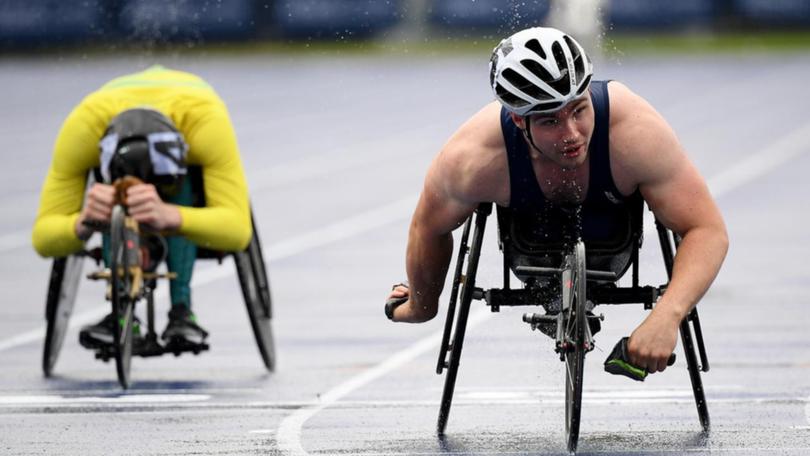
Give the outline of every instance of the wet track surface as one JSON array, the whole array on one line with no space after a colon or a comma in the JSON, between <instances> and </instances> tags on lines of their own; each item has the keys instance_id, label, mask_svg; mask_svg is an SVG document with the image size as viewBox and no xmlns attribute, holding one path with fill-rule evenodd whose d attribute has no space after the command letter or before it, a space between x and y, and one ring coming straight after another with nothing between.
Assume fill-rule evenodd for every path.
<instances>
[{"instance_id":1,"label":"wet track surface","mask_svg":"<svg viewBox=\"0 0 810 456\"><path fill-rule=\"evenodd\" d=\"M203 55L192 57L0 59L2 178L0 182L0 367L0 454L564 454L563 366L554 355L551 341L521 322L522 308L492 314L481 304L474 305L446 436L438 440L435 429L443 379L434 372L446 297L437 319L424 325L393 325L384 318L381 304L391 284L404 278L404 254L408 222L428 163L456 127L488 100L485 57L370 57L354 56ZM645 315L640 306L598 308L606 317L595 351L587 356L579 454L658 454L810 455L810 274L806 265L810 250L805 197L810 194L810 117L804 79L810 72L810 54L794 55L608 60L597 66L597 77L619 79L652 102L668 119L710 184L728 224L732 247L720 276L699 307L712 370L703 376L712 422L711 434L701 434L685 364L681 358L674 367L639 384L603 373L602 362L617 339L629 333ZM216 87L229 107L238 134L255 213L267 257L274 302L278 368L272 375L262 368L231 263L202 262L195 271L194 306L202 325L210 331L211 351L201 355L133 360L132 389L120 391L113 363L101 363L77 344L77 328L106 314L101 284L83 281L67 340L51 380L41 376L44 302L50 262L35 256L28 239L53 142L63 118L80 98L109 79L156 62L199 73ZM491 219L478 284L499 288L501 275L494 223ZM650 232L642 257L642 282L662 283L664 270ZM158 327L165 325L166 286L158 290Z\"/></svg>"}]
</instances>

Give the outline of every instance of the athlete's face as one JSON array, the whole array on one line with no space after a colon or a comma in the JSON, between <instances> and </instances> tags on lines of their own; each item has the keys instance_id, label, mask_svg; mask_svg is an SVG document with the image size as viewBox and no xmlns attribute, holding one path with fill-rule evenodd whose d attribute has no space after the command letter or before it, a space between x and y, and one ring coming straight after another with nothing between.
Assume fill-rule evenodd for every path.
<instances>
[{"instance_id":1,"label":"athlete's face","mask_svg":"<svg viewBox=\"0 0 810 456\"><path fill-rule=\"evenodd\" d=\"M587 157L587 153L594 127L594 113L590 96L587 92L580 97L571 102L555 113L532 115L528 123L531 129L531 138L534 145L534 153L539 154L539 158L549 160L564 168L574 168L583 164ZM526 126L526 120L519 117L515 119L517 126L525 130Z\"/></svg>"}]
</instances>

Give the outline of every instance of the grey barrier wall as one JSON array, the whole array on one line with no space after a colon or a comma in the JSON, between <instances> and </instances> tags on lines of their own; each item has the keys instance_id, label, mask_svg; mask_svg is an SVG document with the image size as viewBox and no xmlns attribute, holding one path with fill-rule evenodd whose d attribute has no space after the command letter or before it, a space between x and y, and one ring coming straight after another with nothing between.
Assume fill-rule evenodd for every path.
<instances>
[{"instance_id":1,"label":"grey barrier wall","mask_svg":"<svg viewBox=\"0 0 810 456\"><path fill-rule=\"evenodd\" d=\"M292 40L310 39L329 40L367 38L382 35L409 17L407 8L417 2L406 0L0 0L0 47L9 48L37 45L68 45L77 43L168 42L179 40L211 41L268 38ZM810 0L604 0L604 23L613 30L709 27L732 23L770 27L805 27L810 25ZM425 0L423 28L435 36L462 31L475 33L502 34L531 25L544 23L556 0Z\"/></svg>"},{"instance_id":2,"label":"grey barrier wall","mask_svg":"<svg viewBox=\"0 0 810 456\"><path fill-rule=\"evenodd\" d=\"M19 0L0 0L0 43L23 44L42 42L69 42L102 38L108 31L105 25L108 21L107 12L100 1Z\"/></svg>"},{"instance_id":3,"label":"grey barrier wall","mask_svg":"<svg viewBox=\"0 0 810 456\"><path fill-rule=\"evenodd\" d=\"M810 1L806 0L734 0L733 3L735 12L741 17L749 22L760 24L797 25L810 25Z\"/></svg>"},{"instance_id":4,"label":"grey barrier wall","mask_svg":"<svg viewBox=\"0 0 810 456\"><path fill-rule=\"evenodd\" d=\"M299 38L332 39L367 38L396 24L403 15L402 2L397 0L289 0L273 2L274 24L278 29L280 36Z\"/></svg>"},{"instance_id":5,"label":"grey barrier wall","mask_svg":"<svg viewBox=\"0 0 810 456\"><path fill-rule=\"evenodd\" d=\"M207 0L202 1L130 0L121 3L117 15L118 32L123 36L135 38L150 39L196 38L211 37L220 39L237 38L249 38L253 36L255 27L254 16L254 0L229 0L225 1Z\"/></svg>"},{"instance_id":6,"label":"grey barrier wall","mask_svg":"<svg viewBox=\"0 0 810 456\"><path fill-rule=\"evenodd\" d=\"M715 16L715 2L711 0L612 0L608 6L607 22L615 28L622 29L637 27L641 28L664 27L688 27L703 26L711 24Z\"/></svg>"},{"instance_id":7,"label":"grey barrier wall","mask_svg":"<svg viewBox=\"0 0 810 456\"><path fill-rule=\"evenodd\" d=\"M458 27L465 28L505 28L511 30L542 23L548 14L550 7L550 0L526 0L518 2L514 1L490 0L445 0L432 2L432 7L428 9L429 22L438 26L452 28Z\"/></svg>"}]
</instances>

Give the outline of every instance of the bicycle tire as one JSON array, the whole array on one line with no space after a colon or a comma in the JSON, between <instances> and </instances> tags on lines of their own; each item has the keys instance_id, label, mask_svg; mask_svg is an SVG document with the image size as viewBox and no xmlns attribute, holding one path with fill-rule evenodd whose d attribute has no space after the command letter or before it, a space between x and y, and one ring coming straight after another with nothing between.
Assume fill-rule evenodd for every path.
<instances>
[{"instance_id":1,"label":"bicycle tire","mask_svg":"<svg viewBox=\"0 0 810 456\"><path fill-rule=\"evenodd\" d=\"M251 249L250 244L245 251L234 253L234 260L240 285L247 310L250 323L258 349L264 365L269 372L273 372L275 368L275 348L270 317L261 298L256 275L251 258Z\"/></svg>"},{"instance_id":2,"label":"bicycle tire","mask_svg":"<svg viewBox=\"0 0 810 456\"><path fill-rule=\"evenodd\" d=\"M46 304L46 316L47 324L42 363L44 377L50 377L62 347L67 330L69 319L73 309L83 268L84 257L77 255L72 255L67 257L55 259L52 267Z\"/></svg>"},{"instance_id":3,"label":"bicycle tire","mask_svg":"<svg viewBox=\"0 0 810 456\"><path fill-rule=\"evenodd\" d=\"M568 451L575 452L577 447L579 434L581 411L582 390L584 369L584 360L586 352L585 341L585 334L586 316L585 312L586 294L586 268L584 243L580 240L576 245L566 269L571 272L567 283L564 275L563 289L570 288L568 312L566 316L566 340L570 345L565 352L566 378L565 392L566 400L566 434Z\"/></svg>"},{"instance_id":4,"label":"bicycle tire","mask_svg":"<svg viewBox=\"0 0 810 456\"><path fill-rule=\"evenodd\" d=\"M113 338L115 349L115 360L118 379L122 388L128 389L130 382L132 347L132 338L133 302L129 292L132 285L132 280L129 268L129 255L132 250L125 245L125 214L122 205L116 205L113 210L110 228L110 295L114 320L116 324ZM137 245L133 252L137 254Z\"/></svg>"}]
</instances>

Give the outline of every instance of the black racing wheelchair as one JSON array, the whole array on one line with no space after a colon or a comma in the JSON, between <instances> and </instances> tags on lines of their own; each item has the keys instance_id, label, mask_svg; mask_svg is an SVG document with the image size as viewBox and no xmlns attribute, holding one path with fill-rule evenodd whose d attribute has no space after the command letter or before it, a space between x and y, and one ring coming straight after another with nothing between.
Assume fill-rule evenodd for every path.
<instances>
[{"instance_id":1,"label":"black racing wheelchair","mask_svg":"<svg viewBox=\"0 0 810 456\"><path fill-rule=\"evenodd\" d=\"M159 273L155 270L159 262L148 258L162 242L159 235L140 232L138 224L127 215L123 204L115 204L109 227L109 267L92 272L86 276L92 280L107 281L107 300L111 301L113 316L119 322L118 331L113 332L113 346L96 350L96 357L106 362L114 358L119 382L124 389L129 388L131 356L151 357L171 353L177 356L182 352L176 349L171 350L159 344L154 321L154 292L158 279L172 279L172 273ZM262 361L269 372L274 371L276 358L272 326L272 305L269 282L255 220L251 211L253 235L245 250L237 252L224 252L197 248L197 259L215 259L221 263L227 255L232 255L251 326ZM47 325L42 364L45 377L50 377L61 350L77 294L85 258L90 257L99 265L102 260L101 246L53 260L46 301L46 315ZM133 324L135 304L142 300L146 302L147 328L143 343L133 349ZM189 171L193 189L202 189L202 176L200 168L190 167ZM182 350L196 354L209 348L206 343ZM205 205L202 197L198 196L194 206ZM195 191L195 195L202 195L201 191Z\"/></svg>"},{"instance_id":2,"label":"black racing wheelchair","mask_svg":"<svg viewBox=\"0 0 810 456\"><path fill-rule=\"evenodd\" d=\"M484 300L494 313L504 306L542 306L546 313L525 313L522 319L534 329L539 329L555 339L555 350L565 365L565 427L568 451L576 452L579 433L585 355L594 348L594 325L604 317L592 314L593 306L601 304L641 304L649 311L667 289L667 284L656 286L639 286L639 251L642 241L643 201L638 197L617 233L608 239L590 241L580 233L568 239L550 241L547 233L532 232L523 228L531 225L532 220L522 220L514 211L498 206L497 211L500 249L503 253L503 289L486 289L476 287L476 276L487 218L491 213L492 203L481 204L463 226L437 367L437 375L447 370L436 430L440 437L444 435L452 402L470 307L473 300ZM697 309L693 309L680 326L680 334L702 431L708 433L710 422L700 373L709 370ZM667 273L671 277L675 253L681 239L656 220L657 232ZM632 286L622 288L617 282L632 266ZM524 284L522 288L510 288L511 272Z\"/></svg>"}]
</instances>

